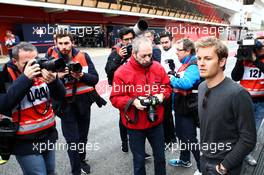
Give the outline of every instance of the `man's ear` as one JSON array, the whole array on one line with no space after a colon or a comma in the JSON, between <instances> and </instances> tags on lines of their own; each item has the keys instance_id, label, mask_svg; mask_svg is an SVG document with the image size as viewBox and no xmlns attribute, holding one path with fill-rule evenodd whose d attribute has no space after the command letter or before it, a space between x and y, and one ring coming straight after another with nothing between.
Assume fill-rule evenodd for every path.
<instances>
[{"instance_id":1,"label":"man's ear","mask_svg":"<svg viewBox=\"0 0 264 175\"><path fill-rule=\"evenodd\" d=\"M226 64L227 58L223 58L219 60L220 67L224 67Z\"/></svg>"},{"instance_id":2,"label":"man's ear","mask_svg":"<svg viewBox=\"0 0 264 175\"><path fill-rule=\"evenodd\" d=\"M135 59L136 57L136 53L132 48L132 54Z\"/></svg>"},{"instance_id":3,"label":"man's ear","mask_svg":"<svg viewBox=\"0 0 264 175\"><path fill-rule=\"evenodd\" d=\"M12 61L14 65L18 66L18 60L14 58L12 58Z\"/></svg>"},{"instance_id":4,"label":"man's ear","mask_svg":"<svg viewBox=\"0 0 264 175\"><path fill-rule=\"evenodd\" d=\"M18 61L14 58L12 58L12 61L15 65L17 62Z\"/></svg>"}]
</instances>

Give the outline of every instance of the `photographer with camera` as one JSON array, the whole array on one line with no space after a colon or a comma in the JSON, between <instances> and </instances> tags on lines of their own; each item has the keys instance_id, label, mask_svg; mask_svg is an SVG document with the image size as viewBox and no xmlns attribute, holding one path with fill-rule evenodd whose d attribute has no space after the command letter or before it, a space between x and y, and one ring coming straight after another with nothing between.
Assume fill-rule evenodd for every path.
<instances>
[{"instance_id":1,"label":"photographer with camera","mask_svg":"<svg viewBox=\"0 0 264 175\"><path fill-rule=\"evenodd\" d=\"M127 62L130 57L132 53L132 46L131 44L134 38L135 38L135 34L133 30L133 29L125 27L121 29L120 28L119 35L120 42L117 43L117 44L112 47L112 50L109 56L105 67L105 71L107 75L109 85L112 85L113 77L114 77L114 73L117 69L119 67Z\"/></svg>"},{"instance_id":2,"label":"photographer with camera","mask_svg":"<svg viewBox=\"0 0 264 175\"><path fill-rule=\"evenodd\" d=\"M4 66L3 73L4 85L1 85L1 93L6 93L7 99L1 99L1 107L4 107L3 114L3 115L11 117L13 122L15 135L10 140L9 144L12 154L14 154L24 174L55 174L55 150L47 147L47 144L54 144L58 138L58 134L55 125L55 115L53 111L50 98L58 100L62 100L66 94L65 89L61 81L57 78L55 74L45 69L40 69L40 65L36 63L37 50L36 47L29 43L25 42L22 42L15 46L12 51L13 58ZM45 144L45 148L39 146ZM4 141L2 137L0 142ZM3 148L2 143L0 148Z\"/></svg>"},{"instance_id":3,"label":"photographer with camera","mask_svg":"<svg viewBox=\"0 0 264 175\"><path fill-rule=\"evenodd\" d=\"M62 114L61 118L62 126L62 131L66 141L70 145L76 145L76 147L81 144L86 146L87 142L88 132L89 132L90 120L91 106L93 102L96 102L94 98L97 93L94 88L94 87L98 82L99 79L98 74L90 57L87 53L82 52L77 49L73 47L73 38L71 34L67 31L61 30L56 35L56 47L52 50L52 55L47 56L52 57L58 60L63 59L67 66L64 72L58 72L58 77L62 79L64 83L66 90L66 95L61 105ZM86 155L86 149L82 150L74 149L69 149L67 150L71 165L72 170L72 174L77 175L83 173L90 174L90 165L85 161Z\"/></svg>"},{"instance_id":4,"label":"photographer with camera","mask_svg":"<svg viewBox=\"0 0 264 175\"><path fill-rule=\"evenodd\" d=\"M255 116L256 128L258 130L260 126L263 119L264 107L264 85L262 82L264 79L264 49L262 44L260 40L252 38L252 36L246 36L246 38L238 42L239 46L236 57L237 57L237 61L235 66L232 71L231 76L234 81L240 81L240 85L244 87L250 94L252 98L253 102L254 112ZM257 161L250 155L248 155L245 160L251 165L256 165Z\"/></svg>"},{"instance_id":5,"label":"photographer with camera","mask_svg":"<svg viewBox=\"0 0 264 175\"><path fill-rule=\"evenodd\" d=\"M109 85L112 85L113 77L114 77L114 73L119 67L127 62L132 53L131 51L132 47L131 43L135 36L133 29L125 27L121 29L120 28L119 34L120 42L113 46L112 49L111 53L108 58L107 65L106 63L105 69L107 76ZM127 130L123 124L122 125L121 118L120 118L119 122L119 126L120 136L122 144L121 148L123 152L127 153L128 151L128 145ZM129 54L127 49L129 44Z\"/></svg>"},{"instance_id":6,"label":"photographer with camera","mask_svg":"<svg viewBox=\"0 0 264 175\"><path fill-rule=\"evenodd\" d=\"M187 145L190 144L198 144L196 128L197 128L198 110L198 104L197 92L194 91L197 90L198 84L200 83L200 79L199 72L197 64L197 59L195 53L195 49L194 44L190 39L184 38L176 42L177 46L177 53L179 60L182 64L176 73L176 76L171 76L171 85L173 89L174 95L174 103L175 121L175 125L176 135L181 142ZM197 164L197 175L200 171L200 151L194 146L192 146L187 148L180 151L180 159L173 159L169 161L169 164L173 166L191 167L192 164L190 160L190 152L192 152ZM193 105L192 108L189 104Z\"/></svg>"},{"instance_id":7,"label":"photographer with camera","mask_svg":"<svg viewBox=\"0 0 264 175\"><path fill-rule=\"evenodd\" d=\"M177 52L175 48L172 44L172 37L170 33L168 32L162 32L160 35L160 40L162 48L161 49L161 64L164 68L166 71L168 75L175 75L176 72L181 65L181 64L176 53ZM166 148L167 148L171 147L174 142L176 141L175 132L173 121L172 108L172 95L171 97L164 101L164 111L165 109L164 115L164 119L163 123L164 129L164 133Z\"/></svg>"},{"instance_id":8,"label":"photographer with camera","mask_svg":"<svg viewBox=\"0 0 264 175\"><path fill-rule=\"evenodd\" d=\"M114 72L122 65L128 62L129 58L131 57L132 51L132 42L135 37L135 35L134 30L130 28L124 27L119 32L119 34L120 42L113 46L111 54L109 55L107 63L105 69L108 79L109 86L110 85L112 85L113 78L114 76ZM128 153L129 147L128 149L128 144L127 129L123 124L120 116L119 125L119 129L121 142L121 148L122 152L127 153ZM151 158L150 154L145 153L145 158L146 160Z\"/></svg>"},{"instance_id":9,"label":"photographer with camera","mask_svg":"<svg viewBox=\"0 0 264 175\"><path fill-rule=\"evenodd\" d=\"M164 100L170 96L171 90L168 77L163 67L157 62L152 60L152 42L147 38L142 36L134 39L132 46L133 46L132 55L127 64L122 65L115 73L112 91L110 96L110 100L113 106L119 109L123 125L128 129L129 141L131 151L133 155L134 173L136 175L141 175L146 174L145 167L145 142L147 137L153 151L155 171L155 175L166 175L165 164L163 127L162 125L164 108L161 104Z\"/></svg>"},{"instance_id":10,"label":"photographer with camera","mask_svg":"<svg viewBox=\"0 0 264 175\"><path fill-rule=\"evenodd\" d=\"M242 85L251 95L253 101L255 114L256 127L257 129L259 128L264 116L262 115L264 112L264 85L261 80L264 80L264 49L262 44L260 40L258 40L254 41L254 39L250 39L253 40L253 44L248 46L243 46L243 42L246 40L242 40L240 43L237 55L237 61L235 66L232 71L231 75L233 80L236 81L240 81L240 85Z\"/></svg>"},{"instance_id":11,"label":"photographer with camera","mask_svg":"<svg viewBox=\"0 0 264 175\"><path fill-rule=\"evenodd\" d=\"M173 60L173 61L175 65L175 71L176 71L181 67L181 63L178 59L177 52L176 48L173 46L172 41L173 38L172 35L168 32L167 31L165 32L160 33L160 42L162 47L161 48L161 64L165 69L165 70L167 73L171 71L171 70L168 63L170 61L168 60Z\"/></svg>"}]
</instances>

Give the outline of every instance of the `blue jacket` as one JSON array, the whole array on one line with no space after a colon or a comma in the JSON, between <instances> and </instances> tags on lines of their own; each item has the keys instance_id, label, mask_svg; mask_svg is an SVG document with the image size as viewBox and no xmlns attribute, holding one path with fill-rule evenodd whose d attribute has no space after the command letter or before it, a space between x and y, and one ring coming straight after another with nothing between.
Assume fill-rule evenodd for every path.
<instances>
[{"instance_id":1,"label":"blue jacket","mask_svg":"<svg viewBox=\"0 0 264 175\"><path fill-rule=\"evenodd\" d=\"M190 64L186 69L182 78L178 78L173 76L171 79L171 86L174 88L185 90L189 90L193 88L198 82L199 84L200 79L199 70L197 64ZM182 64L187 64L188 61L190 57L190 56L191 55L187 56L182 60L181 61ZM195 55L191 57L190 62L196 62L197 59Z\"/></svg>"}]
</instances>

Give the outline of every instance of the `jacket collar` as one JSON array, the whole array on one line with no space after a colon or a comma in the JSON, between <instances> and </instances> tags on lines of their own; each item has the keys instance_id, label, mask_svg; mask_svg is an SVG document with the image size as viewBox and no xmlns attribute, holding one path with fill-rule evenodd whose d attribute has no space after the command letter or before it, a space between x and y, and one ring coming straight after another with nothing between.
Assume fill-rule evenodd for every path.
<instances>
[{"instance_id":1,"label":"jacket collar","mask_svg":"<svg viewBox=\"0 0 264 175\"><path fill-rule=\"evenodd\" d=\"M20 75L21 73L18 69L16 65L14 64L12 60L9 60L6 64L6 66L12 68L14 71L19 73Z\"/></svg>"},{"instance_id":2,"label":"jacket collar","mask_svg":"<svg viewBox=\"0 0 264 175\"><path fill-rule=\"evenodd\" d=\"M186 57L181 60L182 65L183 64L186 64L195 58L195 55L187 55Z\"/></svg>"}]
</instances>

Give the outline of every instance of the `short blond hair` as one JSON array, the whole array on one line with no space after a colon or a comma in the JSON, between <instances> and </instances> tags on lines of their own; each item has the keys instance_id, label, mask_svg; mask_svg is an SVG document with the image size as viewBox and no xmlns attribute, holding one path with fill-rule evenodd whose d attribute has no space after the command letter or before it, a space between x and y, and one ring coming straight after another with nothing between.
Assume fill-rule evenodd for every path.
<instances>
[{"instance_id":1,"label":"short blond hair","mask_svg":"<svg viewBox=\"0 0 264 175\"><path fill-rule=\"evenodd\" d=\"M225 44L223 44L220 40L215 37L209 36L211 37L203 37L197 40L195 44L196 50L197 52L199 48L215 47L215 51L219 59L227 58L228 56L228 49Z\"/></svg>"}]
</instances>

